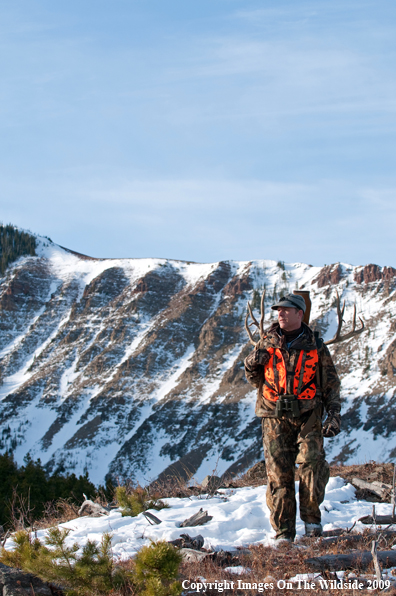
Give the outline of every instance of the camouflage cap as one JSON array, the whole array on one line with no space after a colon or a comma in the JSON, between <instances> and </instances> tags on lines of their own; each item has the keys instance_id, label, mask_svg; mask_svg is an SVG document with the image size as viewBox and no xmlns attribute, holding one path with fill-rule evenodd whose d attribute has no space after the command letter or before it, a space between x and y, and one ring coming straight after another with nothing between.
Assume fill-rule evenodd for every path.
<instances>
[{"instance_id":1,"label":"camouflage cap","mask_svg":"<svg viewBox=\"0 0 396 596\"><path fill-rule=\"evenodd\" d=\"M304 299L301 295L290 294L280 298L278 302L271 307L272 310L277 310L281 307L288 308L296 308L303 311L305 314L306 308L306 304Z\"/></svg>"}]
</instances>

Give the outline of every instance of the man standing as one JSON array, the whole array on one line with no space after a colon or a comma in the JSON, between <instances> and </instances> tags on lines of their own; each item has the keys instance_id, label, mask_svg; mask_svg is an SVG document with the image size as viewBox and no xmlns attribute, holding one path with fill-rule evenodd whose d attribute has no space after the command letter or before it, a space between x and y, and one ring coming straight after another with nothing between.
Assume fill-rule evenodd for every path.
<instances>
[{"instance_id":1,"label":"man standing","mask_svg":"<svg viewBox=\"0 0 396 596\"><path fill-rule=\"evenodd\" d=\"M295 464L299 464L299 487L300 515L305 524L306 536L319 536L322 532L320 505L324 498L325 488L329 478L329 466L325 459L323 447L323 437L332 437L340 433L340 382L329 351L323 343L302 320L307 306L302 296L292 294L281 298L271 309L278 311L278 322L272 325L265 336L257 344L254 350L245 360L245 371L248 382L258 389L256 415L262 418L263 443L268 481L266 497L272 526L276 532L276 540L293 541L296 533ZM322 417L325 408L328 414L322 428Z\"/></svg>"}]
</instances>

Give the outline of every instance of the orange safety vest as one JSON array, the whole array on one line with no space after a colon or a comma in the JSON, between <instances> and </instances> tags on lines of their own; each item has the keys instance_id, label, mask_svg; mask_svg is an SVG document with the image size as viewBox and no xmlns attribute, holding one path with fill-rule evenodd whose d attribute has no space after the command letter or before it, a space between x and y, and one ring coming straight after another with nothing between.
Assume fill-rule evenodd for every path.
<instances>
[{"instance_id":1,"label":"orange safety vest","mask_svg":"<svg viewBox=\"0 0 396 596\"><path fill-rule=\"evenodd\" d=\"M293 394L297 396L297 399L313 399L316 394L316 388L315 379L318 360L318 353L317 348L309 351L305 351L301 350L296 367L293 373ZM264 398L274 402L278 400L279 396L287 393L287 371L282 352L279 348L266 348L270 354L270 360L264 368L264 373L263 394Z\"/></svg>"}]
</instances>

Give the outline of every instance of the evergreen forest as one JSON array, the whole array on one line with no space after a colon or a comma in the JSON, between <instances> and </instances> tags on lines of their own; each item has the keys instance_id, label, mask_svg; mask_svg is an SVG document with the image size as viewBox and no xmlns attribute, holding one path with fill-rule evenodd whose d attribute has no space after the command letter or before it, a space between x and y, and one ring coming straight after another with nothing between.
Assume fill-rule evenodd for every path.
<instances>
[{"instance_id":1,"label":"evergreen forest","mask_svg":"<svg viewBox=\"0 0 396 596\"><path fill-rule=\"evenodd\" d=\"M89 498L93 498L98 492L94 484L89 481L88 474L77 476L73 473L65 475L57 472L51 475L47 474L39 460L33 461L29 456L25 457L24 466L18 467L11 453L0 454L0 524L4 527L10 527L12 519L12 510L23 508L32 521L40 519L44 515L46 504L61 499L67 499L72 503L79 505L83 502L83 492Z\"/></svg>"},{"instance_id":2,"label":"evergreen forest","mask_svg":"<svg viewBox=\"0 0 396 596\"><path fill-rule=\"evenodd\" d=\"M10 224L4 225L0 224L0 266L1 274L3 275L9 264L13 262L21 256L29 255L33 256L36 255L36 238L29 233L19 230Z\"/></svg>"}]
</instances>

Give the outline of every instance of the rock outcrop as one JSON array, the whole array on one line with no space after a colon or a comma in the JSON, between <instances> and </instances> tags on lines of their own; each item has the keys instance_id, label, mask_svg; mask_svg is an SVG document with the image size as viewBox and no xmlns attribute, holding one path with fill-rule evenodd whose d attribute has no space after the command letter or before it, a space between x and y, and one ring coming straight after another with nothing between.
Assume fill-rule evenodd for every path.
<instances>
[{"instance_id":1,"label":"rock outcrop","mask_svg":"<svg viewBox=\"0 0 396 596\"><path fill-rule=\"evenodd\" d=\"M38 578L30 574L25 573L21 570L10 567L0 563L0 596L24 596L32 594L36 596L62 596L63 592L55 587L43 582Z\"/></svg>"}]
</instances>

